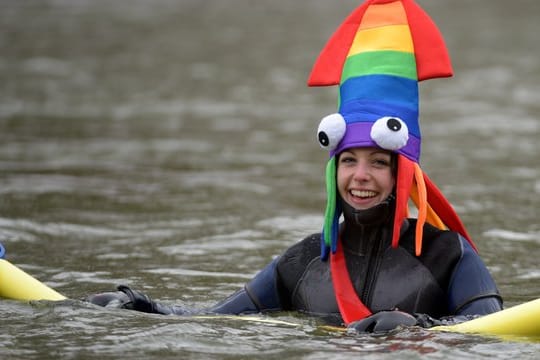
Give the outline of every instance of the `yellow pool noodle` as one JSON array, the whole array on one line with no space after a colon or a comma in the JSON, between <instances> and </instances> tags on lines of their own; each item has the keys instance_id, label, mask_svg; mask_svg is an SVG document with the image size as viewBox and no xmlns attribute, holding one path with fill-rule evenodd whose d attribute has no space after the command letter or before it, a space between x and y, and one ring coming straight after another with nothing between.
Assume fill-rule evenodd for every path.
<instances>
[{"instance_id":1,"label":"yellow pool noodle","mask_svg":"<svg viewBox=\"0 0 540 360\"><path fill-rule=\"evenodd\" d=\"M41 282L9 262L4 259L0 259L0 298L29 301L30 300L46 300L57 301L67 299L65 297Z\"/></svg>"},{"instance_id":2,"label":"yellow pool noodle","mask_svg":"<svg viewBox=\"0 0 540 360\"><path fill-rule=\"evenodd\" d=\"M523 336L540 336L540 298L497 312L479 318L458 324L447 326L437 326L430 329L431 330L447 331L463 333L500 335Z\"/></svg>"}]
</instances>

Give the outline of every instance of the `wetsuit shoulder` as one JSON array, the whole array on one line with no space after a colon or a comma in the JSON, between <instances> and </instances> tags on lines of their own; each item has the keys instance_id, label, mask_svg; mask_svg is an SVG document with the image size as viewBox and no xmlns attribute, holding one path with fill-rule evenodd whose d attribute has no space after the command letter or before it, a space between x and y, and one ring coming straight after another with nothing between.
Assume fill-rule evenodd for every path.
<instances>
[{"instance_id":1,"label":"wetsuit shoulder","mask_svg":"<svg viewBox=\"0 0 540 360\"><path fill-rule=\"evenodd\" d=\"M464 238L460 237L460 240L463 251L458 263L454 269L448 290L449 302L449 307L452 313L459 315L483 315L495 312L501 310L503 306L503 300L489 271L478 254L473 249L469 243Z\"/></svg>"},{"instance_id":2,"label":"wetsuit shoulder","mask_svg":"<svg viewBox=\"0 0 540 360\"><path fill-rule=\"evenodd\" d=\"M288 248L280 258L277 265L277 271L284 287L287 292L292 293L296 285L302 276L309 263L315 258L320 257L320 248L321 234L317 233L308 236L301 241Z\"/></svg>"},{"instance_id":3,"label":"wetsuit shoulder","mask_svg":"<svg viewBox=\"0 0 540 360\"><path fill-rule=\"evenodd\" d=\"M448 300L448 310L450 314L486 314L500 310L502 306L502 299L491 275L480 257L472 248L467 241L456 232L445 230L441 230L429 224L425 224L424 229L422 253L419 259L423 264L433 275L442 289L446 289ZM414 257L414 235L416 223L416 219L409 219L410 224L400 240L400 245L404 248Z\"/></svg>"},{"instance_id":4,"label":"wetsuit shoulder","mask_svg":"<svg viewBox=\"0 0 540 360\"><path fill-rule=\"evenodd\" d=\"M420 262L430 271L443 290L448 287L454 269L461 257L462 253L462 248L458 233L439 229L427 223L423 227L423 233L422 252L419 258ZM407 229L400 239L400 246L406 249L412 256L416 257L415 252L415 237L416 219L408 219L409 225Z\"/></svg>"}]
</instances>

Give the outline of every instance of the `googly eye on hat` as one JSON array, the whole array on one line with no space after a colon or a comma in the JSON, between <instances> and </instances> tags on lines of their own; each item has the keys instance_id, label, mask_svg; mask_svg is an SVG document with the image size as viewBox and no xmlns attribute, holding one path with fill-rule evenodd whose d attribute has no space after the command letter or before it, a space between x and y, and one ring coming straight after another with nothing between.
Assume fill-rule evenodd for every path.
<instances>
[{"instance_id":1,"label":"googly eye on hat","mask_svg":"<svg viewBox=\"0 0 540 360\"><path fill-rule=\"evenodd\" d=\"M408 127L404 121L396 117L384 117L376 120L371 129L370 135L374 142L380 147L387 150L398 150L406 145L408 140Z\"/></svg>"},{"instance_id":2,"label":"googly eye on hat","mask_svg":"<svg viewBox=\"0 0 540 360\"><path fill-rule=\"evenodd\" d=\"M330 150L334 150L342 139L345 133L346 129L346 124L345 120L342 115L338 113L334 113L323 118L320 123L317 131L317 135L319 143L321 147Z\"/></svg>"}]
</instances>

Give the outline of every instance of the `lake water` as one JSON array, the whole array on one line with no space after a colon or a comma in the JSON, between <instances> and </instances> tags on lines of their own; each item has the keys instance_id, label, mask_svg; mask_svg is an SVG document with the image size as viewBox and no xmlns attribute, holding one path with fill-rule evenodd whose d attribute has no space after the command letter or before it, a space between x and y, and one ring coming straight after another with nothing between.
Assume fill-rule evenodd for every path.
<instances>
[{"instance_id":1,"label":"lake water","mask_svg":"<svg viewBox=\"0 0 540 360\"><path fill-rule=\"evenodd\" d=\"M323 176L327 154L319 149L314 135L320 119L336 109L335 88L306 88L306 80L315 58L328 37L359 1L139 0L0 0L0 238L10 261L74 300L125 283L163 302L199 307L210 305L234 292L276 255L311 232L320 231L325 200ZM451 201L470 230L509 307L540 296L540 223L538 215L540 191L540 68L538 43L540 4L537 0L477 0L431 1L418 1L439 25L452 55L455 77L421 83L422 165ZM211 358L393 359L536 358L540 344L416 330L377 336L354 336L321 330L315 320L292 313L278 314L271 318L298 323L296 327L229 320L198 320L101 309L76 301L24 303L0 300L0 357L18 359Z\"/></svg>"}]
</instances>

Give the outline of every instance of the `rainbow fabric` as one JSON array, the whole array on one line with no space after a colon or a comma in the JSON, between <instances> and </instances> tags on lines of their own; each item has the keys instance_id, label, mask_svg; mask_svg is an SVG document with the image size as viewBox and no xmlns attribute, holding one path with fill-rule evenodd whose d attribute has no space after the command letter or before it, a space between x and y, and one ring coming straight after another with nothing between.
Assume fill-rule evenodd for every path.
<instances>
[{"instance_id":1,"label":"rainbow fabric","mask_svg":"<svg viewBox=\"0 0 540 360\"><path fill-rule=\"evenodd\" d=\"M398 176L396 180L396 205L392 243L394 247L398 246L400 227L407 215L409 197L413 200L419 211L416 233L416 254L421 254L423 224L427 221L440 228L450 228L470 239L459 218L442 194L419 167L421 140L419 121L418 82L427 79L452 76L452 68L444 41L438 29L429 16L412 0L368 0L352 12L339 27L323 49L314 65L308 81L309 86L339 85L338 112L324 118L319 125L318 134L319 143L330 152L330 158L326 168L327 202L321 247L323 260L336 251L340 211L336 192L336 155L350 147L377 147L398 153Z\"/></svg>"},{"instance_id":2,"label":"rainbow fabric","mask_svg":"<svg viewBox=\"0 0 540 360\"><path fill-rule=\"evenodd\" d=\"M409 140L405 146L398 151L417 162L420 154L420 133L418 125L418 82L413 42L406 15L400 1L379 5L371 5L366 9L346 57L340 81L340 101L339 112L344 118L347 124L347 132L336 152L341 152L345 147L364 146L378 146L371 136L371 128L374 122L383 117L390 116L401 119L407 124Z\"/></svg>"}]
</instances>

